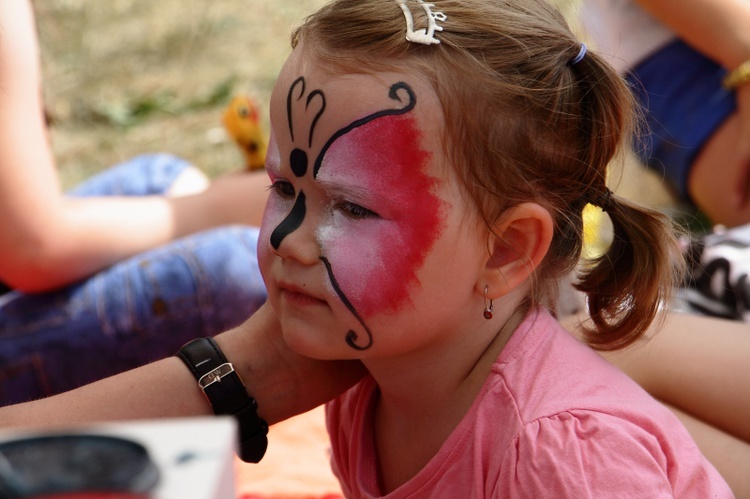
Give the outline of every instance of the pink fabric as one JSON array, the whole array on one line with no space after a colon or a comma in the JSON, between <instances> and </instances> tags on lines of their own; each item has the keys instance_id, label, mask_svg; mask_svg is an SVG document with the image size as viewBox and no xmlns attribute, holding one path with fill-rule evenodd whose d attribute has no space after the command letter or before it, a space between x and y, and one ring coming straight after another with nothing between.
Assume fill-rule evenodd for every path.
<instances>
[{"instance_id":1,"label":"pink fabric","mask_svg":"<svg viewBox=\"0 0 750 499\"><path fill-rule=\"evenodd\" d=\"M477 497L651 497L732 497L731 491L716 470L707 462L677 418L617 369L562 328L546 311L537 311L525 319L501 353L474 404L431 461L419 473L387 498L424 497L436 498ZM372 378L367 378L327 406L327 422L332 444L332 466L347 497L380 497L372 431L372 412L378 389Z\"/></svg>"}]
</instances>

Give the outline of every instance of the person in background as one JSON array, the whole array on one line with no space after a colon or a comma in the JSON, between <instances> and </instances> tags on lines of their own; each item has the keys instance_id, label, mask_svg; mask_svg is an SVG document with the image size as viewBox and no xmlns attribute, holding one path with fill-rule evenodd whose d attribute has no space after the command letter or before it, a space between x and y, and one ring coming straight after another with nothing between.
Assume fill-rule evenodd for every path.
<instances>
[{"instance_id":1,"label":"person in background","mask_svg":"<svg viewBox=\"0 0 750 499\"><path fill-rule=\"evenodd\" d=\"M190 338L213 335L241 323L266 300L266 292L256 263L258 227L266 197L267 176L238 170L210 182L200 171L183 160L167 154L142 155L87 180L67 194L63 192L48 139L43 110L39 52L32 5L28 0L0 2L0 218L4 221L0 227L0 404L19 402L58 393L168 355Z\"/></svg>"},{"instance_id":2,"label":"person in background","mask_svg":"<svg viewBox=\"0 0 750 499\"><path fill-rule=\"evenodd\" d=\"M695 232L682 244L691 268L679 292L678 306L694 313L748 322L750 318L750 295L747 280L750 252L750 21L750 0L581 0L578 13L584 31L592 40L600 53L624 75L637 96L645 114L644 134L636 139L634 149L643 163L658 172L687 213L675 212L679 220Z\"/></svg>"},{"instance_id":3,"label":"person in background","mask_svg":"<svg viewBox=\"0 0 750 499\"><path fill-rule=\"evenodd\" d=\"M750 29L750 1L744 0L582 0L579 13L583 28L593 41L599 52L627 78L646 111L646 134L635 141L635 151L643 162L660 174L680 202L696 208L709 219L709 223L732 227L750 223Z\"/></svg>"}]
</instances>

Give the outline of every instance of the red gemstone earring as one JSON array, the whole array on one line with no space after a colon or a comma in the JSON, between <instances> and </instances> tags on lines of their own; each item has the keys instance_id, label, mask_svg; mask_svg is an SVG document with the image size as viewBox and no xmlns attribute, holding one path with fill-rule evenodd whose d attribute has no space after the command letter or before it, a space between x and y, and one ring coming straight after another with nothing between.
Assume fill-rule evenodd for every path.
<instances>
[{"instance_id":1,"label":"red gemstone earring","mask_svg":"<svg viewBox=\"0 0 750 499\"><path fill-rule=\"evenodd\" d=\"M493 316L492 311L493 313L493 306L492 299L487 299L488 288L486 285L484 290L485 300L485 308L483 312L483 315L485 319L490 320Z\"/></svg>"}]
</instances>

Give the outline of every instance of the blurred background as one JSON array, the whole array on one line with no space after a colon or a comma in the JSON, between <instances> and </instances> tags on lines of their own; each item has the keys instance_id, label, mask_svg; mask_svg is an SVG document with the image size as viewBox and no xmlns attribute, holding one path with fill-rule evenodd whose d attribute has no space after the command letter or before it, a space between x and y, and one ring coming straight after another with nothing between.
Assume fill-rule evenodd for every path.
<instances>
[{"instance_id":1,"label":"blurred background","mask_svg":"<svg viewBox=\"0 0 750 499\"><path fill-rule=\"evenodd\" d=\"M289 51L289 31L306 16L324 4L326 0L106 0L35 0L44 76L44 96L51 124L53 147L65 187L69 187L95 172L140 153L161 151L176 154L198 165L210 176L241 167L242 159L236 146L223 133L221 115L232 95L246 93L257 99L264 128L268 130L268 99L277 74ZM575 0L551 0L564 11L575 26Z\"/></svg>"},{"instance_id":2,"label":"blurred background","mask_svg":"<svg viewBox=\"0 0 750 499\"><path fill-rule=\"evenodd\" d=\"M221 114L233 94L246 93L256 98L266 131L268 123L267 102L276 76L289 50L289 34L292 27L323 4L325 0L158 0L34 0L43 64L45 100L51 124L53 147L64 184L69 187L99 170L140 153L162 151L179 155L198 165L211 176L227 170L241 168L242 160L238 148L222 133Z\"/></svg>"}]
</instances>

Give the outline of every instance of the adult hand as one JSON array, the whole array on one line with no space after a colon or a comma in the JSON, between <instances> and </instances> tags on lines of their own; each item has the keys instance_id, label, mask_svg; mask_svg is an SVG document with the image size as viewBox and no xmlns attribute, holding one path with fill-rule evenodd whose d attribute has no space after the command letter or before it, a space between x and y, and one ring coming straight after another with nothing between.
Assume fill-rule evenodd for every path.
<instances>
[{"instance_id":1,"label":"adult hand","mask_svg":"<svg viewBox=\"0 0 750 499\"><path fill-rule=\"evenodd\" d=\"M223 334L216 338L227 358L239 372L249 392L258 401L259 413L270 425L309 410L335 397L356 383L367 371L359 361L322 361L302 356L292 351L284 341L279 322L271 306L267 302L247 321L235 330Z\"/></svg>"}]
</instances>

